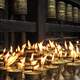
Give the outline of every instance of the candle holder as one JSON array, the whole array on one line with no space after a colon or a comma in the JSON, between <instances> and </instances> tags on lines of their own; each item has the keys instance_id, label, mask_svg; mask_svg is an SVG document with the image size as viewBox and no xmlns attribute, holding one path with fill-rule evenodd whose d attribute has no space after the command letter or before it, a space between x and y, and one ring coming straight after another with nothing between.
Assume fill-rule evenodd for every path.
<instances>
[{"instance_id":1,"label":"candle holder","mask_svg":"<svg viewBox=\"0 0 80 80\"><path fill-rule=\"evenodd\" d=\"M6 80L6 69L4 67L0 67L0 80Z\"/></svg>"},{"instance_id":2,"label":"candle holder","mask_svg":"<svg viewBox=\"0 0 80 80\"><path fill-rule=\"evenodd\" d=\"M22 80L22 72L20 70L16 69L14 70L7 70L7 80Z\"/></svg>"},{"instance_id":3,"label":"candle holder","mask_svg":"<svg viewBox=\"0 0 80 80\"><path fill-rule=\"evenodd\" d=\"M63 74L65 65L66 65L66 62L63 60L54 60L56 61L52 62L52 64L58 66L59 67L58 72L57 79L55 80L64 80Z\"/></svg>"},{"instance_id":4,"label":"candle holder","mask_svg":"<svg viewBox=\"0 0 80 80\"><path fill-rule=\"evenodd\" d=\"M43 80L47 80L47 73L48 69L45 67L39 67L37 71L38 71L42 74L40 74L40 79Z\"/></svg>"},{"instance_id":5,"label":"candle holder","mask_svg":"<svg viewBox=\"0 0 80 80\"><path fill-rule=\"evenodd\" d=\"M24 71L25 79L23 80L40 80L40 72L38 71L26 70L28 71Z\"/></svg>"},{"instance_id":6,"label":"candle holder","mask_svg":"<svg viewBox=\"0 0 80 80\"><path fill-rule=\"evenodd\" d=\"M73 62L71 63L67 63L65 67L65 69L63 73L63 75L65 79L66 80L73 80L71 79L76 80L80 79L79 76L80 78L79 74L80 76L80 64L76 63L77 62Z\"/></svg>"},{"instance_id":7,"label":"candle holder","mask_svg":"<svg viewBox=\"0 0 80 80\"><path fill-rule=\"evenodd\" d=\"M58 79L58 75L57 77L59 68L60 67L56 66L50 65L45 67L48 69L47 74L47 80L57 80Z\"/></svg>"}]
</instances>

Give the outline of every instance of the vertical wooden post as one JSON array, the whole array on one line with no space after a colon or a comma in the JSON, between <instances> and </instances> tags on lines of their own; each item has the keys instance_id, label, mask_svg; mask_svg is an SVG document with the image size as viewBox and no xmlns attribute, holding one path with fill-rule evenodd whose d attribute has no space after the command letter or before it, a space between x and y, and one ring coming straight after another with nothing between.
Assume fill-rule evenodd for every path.
<instances>
[{"instance_id":1,"label":"vertical wooden post","mask_svg":"<svg viewBox=\"0 0 80 80\"><path fill-rule=\"evenodd\" d=\"M4 32L4 39L5 43L4 41L4 47L7 48L9 47L8 38L8 32Z\"/></svg>"},{"instance_id":2,"label":"vertical wooden post","mask_svg":"<svg viewBox=\"0 0 80 80\"><path fill-rule=\"evenodd\" d=\"M26 32L22 32L22 44L26 43Z\"/></svg>"},{"instance_id":3,"label":"vertical wooden post","mask_svg":"<svg viewBox=\"0 0 80 80\"><path fill-rule=\"evenodd\" d=\"M44 39L45 37L45 24L46 18L45 20L46 14L45 15L46 11L46 2L48 1L44 0L38 0L38 17L37 22L38 20L37 25L37 29L38 37L38 41L40 41Z\"/></svg>"},{"instance_id":4,"label":"vertical wooden post","mask_svg":"<svg viewBox=\"0 0 80 80\"><path fill-rule=\"evenodd\" d=\"M11 45L15 46L15 33L13 32L11 32Z\"/></svg>"}]
</instances>

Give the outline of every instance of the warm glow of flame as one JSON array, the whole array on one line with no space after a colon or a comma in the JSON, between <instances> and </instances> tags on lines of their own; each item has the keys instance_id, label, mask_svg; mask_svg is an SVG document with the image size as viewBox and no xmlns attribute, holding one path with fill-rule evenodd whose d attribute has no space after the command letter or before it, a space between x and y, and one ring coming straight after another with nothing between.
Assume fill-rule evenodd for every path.
<instances>
[{"instance_id":1,"label":"warm glow of flame","mask_svg":"<svg viewBox=\"0 0 80 80\"><path fill-rule=\"evenodd\" d=\"M5 62L10 56L9 52L8 51L4 57Z\"/></svg>"},{"instance_id":2,"label":"warm glow of flame","mask_svg":"<svg viewBox=\"0 0 80 80\"><path fill-rule=\"evenodd\" d=\"M26 57L22 58L18 64L18 69L23 70L25 65L25 58Z\"/></svg>"},{"instance_id":3,"label":"warm glow of flame","mask_svg":"<svg viewBox=\"0 0 80 80\"><path fill-rule=\"evenodd\" d=\"M0 58L3 57L2 53L1 55L0 53Z\"/></svg>"},{"instance_id":4,"label":"warm glow of flame","mask_svg":"<svg viewBox=\"0 0 80 80\"><path fill-rule=\"evenodd\" d=\"M61 54L63 53L61 45L57 44L57 50L55 49L58 53L58 56L60 57L64 56Z\"/></svg>"},{"instance_id":5,"label":"warm glow of flame","mask_svg":"<svg viewBox=\"0 0 80 80\"><path fill-rule=\"evenodd\" d=\"M41 57L41 66L44 66L47 56L46 54L44 57Z\"/></svg>"},{"instance_id":6,"label":"warm glow of flame","mask_svg":"<svg viewBox=\"0 0 80 80\"><path fill-rule=\"evenodd\" d=\"M17 54L14 52L13 51L12 56L15 56Z\"/></svg>"},{"instance_id":7,"label":"warm glow of flame","mask_svg":"<svg viewBox=\"0 0 80 80\"><path fill-rule=\"evenodd\" d=\"M38 70L39 66L39 64L38 64L32 68L35 70Z\"/></svg>"},{"instance_id":8,"label":"warm glow of flame","mask_svg":"<svg viewBox=\"0 0 80 80\"><path fill-rule=\"evenodd\" d=\"M55 47L54 42L49 40L50 47L53 48Z\"/></svg>"},{"instance_id":9,"label":"warm glow of flame","mask_svg":"<svg viewBox=\"0 0 80 80\"><path fill-rule=\"evenodd\" d=\"M13 47L11 45L10 50L10 52L13 53Z\"/></svg>"},{"instance_id":10,"label":"warm glow of flame","mask_svg":"<svg viewBox=\"0 0 80 80\"><path fill-rule=\"evenodd\" d=\"M26 43L22 45L22 49L25 49L26 47Z\"/></svg>"},{"instance_id":11,"label":"warm glow of flame","mask_svg":"<svg viewBox=\"0 0 80 80\"><path fill-rule=\"evenodd\" d=\"M6 48L4 48L3 51L4 54L6 52Z\"/></svg>"},{"instance_id":12,"label":"warm glow of flame","mask_svg":"<svg viewBox=\"0 0 80 80\"><path fill-rule=\"evenodd\" d=\"M79 53L79 48L80 47L76 46L76 53L79 54L80 52Z\"/></svg>"},{"instance_id":13,"label":"warm glow of flame","mask_svg":"<svg viewBox=\"0 0 80 80\"><path fill-rule=\"evenodd\" d=\"M37 50L38 48L38 44L36 43L32 45L32 49L33 49Z\"/></svg>"},{"instance_id":14,"label":"warm glow of flame","mask_svg":"<svg viewBox=\"0 0 80 80\"><path fill-rule=\"evenodd\" d=\"M58 51L62 49L61 45L57 45L57 47Z\"/></svg>"},{"instance_id":15,"label":"warm glow of flame","mask_svg":"<svg viewBox=\"0 0 80 80\"><path fill-rule=\"evenodd\" d=\"M50 54L48 55L52 57L51 61L54 61L54 54Z\"/></svg>"},{"instance_id":16,"label":"warm glow of flame","mask_svg":"<svg viewBox=\"0 0 80 80\"><path fill-rule=\"evenodd\" d=\"M20 46L18 46L16 50L16 52L20 52Z\"/></svg>"},{"instance_id":17,"label":"warm glow of flame","mask_svg":"<svg viewBox=\"0 0 80 80\"><path fill-rule=\"evenodd\" d=\"M14 55L10 56L7 60L6 67L8 67L14 63L18 58L18 57L17 53L14 57Z\"/></svg>"},{"instance_id":18,"label":"warm glow of flame","mask_svg":"<svg viewBox=\"0 0 80 80\"><path fill-rule=\"evenodd\" d=\"M62 53L64 52L61 50L59 52L59 57L63 57Z\"/></svg>"},{"instance_id":19,"label":"warm glow of flame","mask_svg":"<svg viewBox=\"0 0 80 80\"><path fill-rule=\"evenodd\" d=\"M79 44L79 41L76 41L77 44Z\"/></svg>"},{"instance_id":20,"label":"warm glow of flame","mask_svg":"<svg viewBox=\"0 0 80 80\"><path fill-rule=\"evenodd\" d=\"M37 64L37 60L33 60L32 62L31 60L31 65L36 65Z\"/></svg>"},{"instance_id":21,"label":"warm glow of flame","mask_svg":"<svg viewBox=\"0 0 80 80\"><path fill-rule=\"evenodd\" d=\"M28 41L28 49L31 49L31 44L29 40Z\"/></svg>"},{"instance_id":22,"label":"warm glow of flame","mask_svg":"<svg viewBox=\"0 0 80 80\"><path fill-rule=\"evenodd\" d=\"M69 41L69 45L70 55L73 59L74 58L78 57L77 53L72 43L70 42Z\"/></svg>"},{"instance_id":23,"label":"warm glow of flame","mask_svg":"<svg viewBox=\"0 0 80 80\"><path fill-rule=\"evenodd\" d=\"M55 50L55 54L58 54L58 51L56 47Z\"/></svg>"},{"instance_id":24,"label":"warm glow of flame","mask_svg":"<svg viewBox=\"0 0 80 80\"><path fill-rule=\"evenodd\" d=\"M30 60L30 61L34 60L34 54L32 54Z\"/></svg>"},{"instance_id":25,"label":"warm glow of flame","mask_svg":"<svg viewBox=\"0 0 80 80\"><path fill-rule=\"evenodd\" d=\"M25 62L25 57L20 60L23 65Z\"/></svg>"},{"instance_id":26,"label":"warm glow of flame","mask_svg":"<svg viewBox=\"0 0 80 80\"><path fill-rule=\"evenodd\" d=\"M73 58L79 57L78 56L75 51L76 50L72 50L71 53L70 57L71 56Z\"/></svg>"},{"instance_id":27,"label":"warm glow of flame","mask_svg":"<svg viewBox=\"0 0 80 80\"><path fill-rule=\"evenodd\" d=\"M69 41L69 48L70 50L74 50L74 47L71 41Z\"/></svg>"},{"instance_id":28,"label":"warm glow of flame","mask_svg":"<svg viewBox=\"0 0 80 80\"><path fill-rule=\"evenodd\" d=\"M38 44L39 49L42 53L43 49L43 42L41 42L39 43Z\"/></svg>"},{"instance_id":29,"label":"warm glow of flame","mask_svg":"<svg viewBox=\"0 0 80 80\"><path fill-rule=\"evenodd\" d=\"M54 55L52 55L52 61L54 61Z\"/></svg>"},{"instance_id":30,"label":"warm glow of flame","mask_svg":"<svg viewBox=\"0 0 80 80\"><path fill-rule=\"evenodd\" d=\"M66 40L64 43L65 49L68 49L68 46Z\"/></svg>"}]
</instances>

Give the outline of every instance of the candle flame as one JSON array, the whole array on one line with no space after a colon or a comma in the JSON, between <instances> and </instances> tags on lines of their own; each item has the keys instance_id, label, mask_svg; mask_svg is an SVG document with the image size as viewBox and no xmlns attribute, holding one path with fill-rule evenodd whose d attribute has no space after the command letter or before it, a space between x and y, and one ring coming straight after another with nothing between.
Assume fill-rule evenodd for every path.
<instances>
[{"instance_id":1,"label":"candle flame","mask_svg":"<svg viewBox=\"0 0 80 80\"><path fill-rule=\"evenodd\" d=\"M46 54L44 57L41 57L41 66L43 67L45 63L47 56Z\"/></svg>"},{"instance_id":2,"label":"candle flame","mask_svg":"<svg viewBox=\"0 0 80 80\"><path fill-rule=\"evenodd\" d=\"M54 42L49 40L50 47L53 48L55 47Z\"/></svg>"},{"instance_id":3,"label":"candle flame","mask_svg":"<svg viewBox=\"0 0 80 80\"><path fill-rule=\"evenodd\" d=\"M30 61L34 60L34 54L32 54L30 60Z\"/></svg>"},{"instance_id":4,"label":"candle flame","mask_svg":"<svg viewBox=\"0 0 80 80\"><path fill-rule=\"evenodd\" d=\"M23 70L25 65L25 58L24 56L21 60L20 58L20 62L18 64L18 69Z\"/></svg>"},{"instance_id":5,"label":"candle flame","mask_svg":"<svg viewBox=\"0 0 80 80\"><path fill-rule=\"evenodd\" d=\"M14 63L18 58L18 55L17 54L15 55L10 56L7 60L6 67L8 67Z\"/></svg>"},{"instance_id":6,"label":"candle flame","mask_svg":"<svg viewBox=\"0 0 80 80\"><path fill-rule=\"evenodd\" d=\"M16 50L16 52L20 52L20 46L18 46Z\"/></svg>"},{"instance_id":7,"label":"candle flame","mask_svg":"<svg viewBox=\"0 0 80 80\"><path fill-rule=\"evenodd\" d=\"M65 49L68 49L68 46L66 40L64 43Z\"/></svg>"},{"instance_id":8,"label":"candle flame","mask_svg":"<svg viewBox=\"0 0 80 80\"><path fill-rule=\"evenodd\" d=\"M39 62L37 65L33 67L34 70L38 70L39 66Z\"/></svg>"},{"instance_id":9,"label":"candle flame","mask_svg":"<svg viewBox=\"0 0 80 80\"><path fill-rule=\"evenodd\" d=\"M25 49L26 47L26 43L22 45L22 49Z\"/></svg>"},{"instance_id":10,"label":"candle flame","mask_svg":"<svg viewBox=\"0 0 80 80\"><path fill-rule=\"evenodd\" d=\"M39 49L42 53L43 49L43 42L41 42L39 43L38 44Z\"/></svg>"},{"instance_id":11,"label":"candle flame","mask_svg":"<svg viewBox=\"0 0 80 80\"><path fill-rule=\"evenodd\" d=\"M10 56L9 52L7 52L5 56L4 54L4 60L6 61Z\"/></svg>"},{"instance_id":12,"label":"candle flame","mask_svg":"<svg viewBox=\"0 0 80 80\"><path fill-rule=\"evenodd\" d=\"M69 41L69 48L70 50L74 50L74 47L71 41Z\"/></svg>"},{"instance_id":13,"label":"candle flame","mask_svg":"<svg viewBox=\"0 0 80 80\"><path fill-rule=\"evenodd\" d=\"M13 47L11 45L10 50L10 52L13 53Z\"/></svg>"},{"instance_id":14,"label":"candle flame","mask_svg":"<svg viewBox=\"0 0 80 80\"><path fill-rule=\"evenodd\" d=\"M4 48L3 51L4 54L6 52L6 48Z\"/></svg>"},{"instance_id":15,"label":"candle flame","mask_svg":"<svg viewBox=\"0 0 80 80\"><path fill-rule=\"evenodd\" d=\"M69 44L70 56L73 58L79 57L78 56L73 44L72 44L70 40Z\"/></svg>"},{"instance_id":16,"label":"candle flame","mask_svg":"<svg viewBox=\"0 0 80 80\"><path fill-rule=\"evenodd\" d=\"M37 64L37 60L33 60L32 62L31 60L31 65L36 65Z\"/></svg>"},{"instance_id":17,"label":"candle flame","mask_svg":"<svg viewBox=\"0 0 80 80\"><path fill-rule=\"evenodd\" d=\"M31 49L31 44L29 40L28 41L28 49Z\"/></svg>"}]
</instances>

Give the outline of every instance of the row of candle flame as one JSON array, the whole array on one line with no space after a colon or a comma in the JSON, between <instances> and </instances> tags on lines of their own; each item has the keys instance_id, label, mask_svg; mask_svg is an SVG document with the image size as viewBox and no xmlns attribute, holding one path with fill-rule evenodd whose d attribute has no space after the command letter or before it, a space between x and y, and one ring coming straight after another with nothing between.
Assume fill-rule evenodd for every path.
<instances>
[{"instance_id":1,"label":"row of candle flame","mask_svg":"<svg viewBox=\"0 0 80 80\"><path fill-rule=\"evenodd\" d=\"M69 57L75 59L80 57L80 56L79 41L76 41L76 44L74 44L70 41L66 42L68 41L64 41L64 43L62 46L60 43L53 41L48 40L50 41L45 45L44 46L44 42L43 41L39 43L34 43L36 44L31 45L30 41L29 41L23 45L22 45L21 49L18 45L17 50L16 48L14 52L12 45L10 48L10 50L7 50L6 47L0 55L0 59L3 59L4 65L5 63L4 67L8 69L11 69L11 66L16 63L17 63L18 68L22 70L24 69L26 62L26 57L27 59L26 55L31 53L28 52L32 50L30 59L29 60L31 65L35 67L33 67L35 71L37 69L40 67L44 67L45 61L48 60L52 63L54 63L54 62L57 57L59 61L60 58L65 58ZM34 59L35 54L36 55L42 55L38 57L40 61L39 63L38 59ZM50 57L50 60L47 58ZM18 59L18 63L17 61Z\"/></svg>"}]
</instances>

